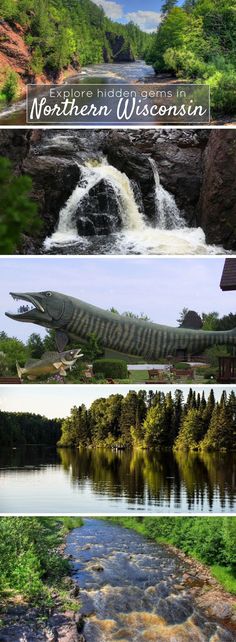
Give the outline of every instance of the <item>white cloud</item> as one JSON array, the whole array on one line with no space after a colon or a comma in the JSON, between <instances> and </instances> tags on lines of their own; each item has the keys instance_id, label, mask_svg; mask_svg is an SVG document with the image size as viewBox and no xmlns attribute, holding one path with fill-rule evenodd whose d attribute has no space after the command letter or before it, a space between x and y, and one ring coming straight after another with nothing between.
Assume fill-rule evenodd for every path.
<instances>
[{"instance_id":1,"label":"white cloud","mask_svg":"<svg viewBox=\"0 0 236 642\"><path fill-rule=\"evenodd\" d=\"M102 7L107 17L111 18L113 20L118 20L122 18L126 22L132 21L140 27L143 31L150 32L154 31L161 22L162 17L160 12L150 11L145 11L139 10L135 12L130 12L126 14L123 9L123 5L115 1L111 0L94 0L95 4Z\"/></svg>"},{"instance_id":2,"label":"white cloud","mask_svg":"<svg viewBox=\"0 0 236 642\"><path fill-rule=\"evenodd\" d=\"M154 31L161 22L162 17L160 12L148 11L144 11L140 10L135 12L130 12L125 15L125 17L128 21L132 21L140 27L143 31L150 32Z\"/></svg>"},{"instance_id":3,"label":"white cloud","mask_svg":"<svg viewBox=\"0 0 236 642\"><path fill-rule=\"evenodd\" d=\"M120 4L114 1L110 0L94 0L94 3L102 7L107 17L112 18L110 19L116 20L122 18L124 15L123 6Z\"/></svg>"}]
</instances>

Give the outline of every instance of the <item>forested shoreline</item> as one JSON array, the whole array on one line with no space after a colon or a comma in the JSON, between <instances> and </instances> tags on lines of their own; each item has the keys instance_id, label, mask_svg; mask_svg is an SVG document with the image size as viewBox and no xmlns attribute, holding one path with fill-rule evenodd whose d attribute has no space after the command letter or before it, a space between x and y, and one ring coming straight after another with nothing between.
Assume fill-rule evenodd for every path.
<instances>
[{"instance_id":1,"label":"forested shoreline","mask_svg":"<svg viewBox=\"0 0 236 642\"><path fill-rule=\"evenodd\" d=\"M28 445L35 445L56 446L57 442L60 438L61 432L61 419L48 419L47 417L37 414L21 412L4 412L0 410L0 441L1 447L14 447Z\"/></svg>"},{"instance_id":2,"label":"forested shoreline","mask_svg":"<svg viewBox=\"0 0 236 642\"><path fill-rule=\"evenodd\" d=\"M69 416L64 419L49 419L38 414L22 413L0 412L0 442L2 447L30 445L43 445L76 448L96 448L127 449L138 448L150 450L188 450L192 451L203 450L236 450L236 396L234 390L227 394L224 390L220 399L216 401L213 389L206 400L204 392L198 394L190 388L187 399L184 400L183 391L176 389L175 394L142 390L138 392L130 390L127 395L113 394L106 398L97 398L88 409L84 404L73 407Z\"/></svg>"},{"instance_id":3,"label":"forested shoreline","mask_svg":"<svg viewBox=\"0 0 236 642\"><path fill-rule=\"evenodd\" d=\"M88 411L84 404L78 407L73 407L70 416L62 422L62 435L58 445L66 447L93 447L163 449L190 450L234 450L236 446L236 396L233 390L228 395L224 390L219 401L215 400L213 389L206 400L204 392L197 394L190 388L186 402L182 390L176 390L174 394L141 390L138 392L130 390L125 397L119 394L111 395L107 398L100 398L94 401Z\"/></svg>"},{"instance_id":4,"label":"forested shoreline","mask_svg":"<svg viewBox=\"0 0 236 642\"><path fill-rule=\"evenodd\" d=\"M177 0L165 0L162 5L163 19L158 30L154 36L145 60L154 67L156 73L167 72L174 74L180 79L188 80L209 85L211 92L211 110L235 115L236 106L236 9L234 0L185 0L180 8L177 4Z\"/></svg>"}]
</instances>

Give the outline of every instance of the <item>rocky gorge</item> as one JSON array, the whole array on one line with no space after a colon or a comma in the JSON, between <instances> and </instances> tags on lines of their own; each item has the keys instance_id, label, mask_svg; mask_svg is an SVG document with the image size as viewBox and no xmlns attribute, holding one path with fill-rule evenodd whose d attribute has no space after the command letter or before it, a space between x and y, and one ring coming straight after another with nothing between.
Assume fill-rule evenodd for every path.
<instances>
[{"instance_id":1,"label":"rocky gorge","mask_svg":"<svg viewBox=\"0 0 236 642\"><path fill-rule=\"evenodd\" d=\"M185 130L174 129L146 130L29 130L20 129L0 131L0 155L10 158L15 174L28 174L32 180L32 198L37 204L42 226L35 238L24 236L20 249L25 253L125 253L142 254L219 253L236 250L236 135L234 131L197 129Z\"/></svg>"}]
</instances>

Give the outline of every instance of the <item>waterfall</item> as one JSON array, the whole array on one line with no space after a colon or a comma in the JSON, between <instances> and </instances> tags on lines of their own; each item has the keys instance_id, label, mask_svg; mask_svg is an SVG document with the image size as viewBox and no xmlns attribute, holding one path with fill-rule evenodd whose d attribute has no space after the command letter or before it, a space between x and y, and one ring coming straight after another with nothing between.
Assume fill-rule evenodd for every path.
<instances>
[{"instance_id":1,"label":"waterfall","mask_svg":"<svg viewBox=\"0 0 236 642\"><path fill-rule=\"evenodd\" d=\"M82 165L78 164L81 172L80 180L65 204L60 211L57 229L53 234L44 241L44 249L49 252L58 247L63 253L63 245L66 253L115 254L222 254L224 248L206 245L204 231L200 228L193 228L187 227L173 197L161 184L156 164L153 158L148 158L153 172L155 184L154 194L156 215L154 225L153 220L149 222L144 214L141 190L129 179L127 175L108 163L105 157L98 159L93 159ZM102 180L108 190L108 198L106 202L106 211L100 208L99 203L90 192ZM91 231L87 231L86 224L90 220Z\"/></svg>"},{"instance_id":2,"label":"waterfall","mask_svg":"<svg viewBox=\"0 0 236 642\"><path fill-rule=\"evenodd\" d=\"M156 227L162 230L173 229L179 229L185 227L185 223L177 206L174 198L161 184L159 175L155 161L150 156L149 160L153 171L153 173L155 184L155 199L156 221Z\"/></svg>"},{"instance_id":3,"label":"waterfall","mask_svg":"<svg viewBox=\"0 0 236 642\"><path fill-rule=\"evenodd\" d=\"M58 228L51 238L46 238L44 245L47 250L53 245L77 242L80 237L78 235L76 221L76 212L83 202L89 195L90 190L102 180L111 186L117 203L123 229L132 230L138 230L145 229L145 223L142 212L142 202L137 204L132 186L130 181L126 174L108 164L106 159L102 157L101 161L92 160L87 162L84 166L79 166L81 171L81 177L78 184L62 209L59 214Z\"/></svg>"}]
</instances>

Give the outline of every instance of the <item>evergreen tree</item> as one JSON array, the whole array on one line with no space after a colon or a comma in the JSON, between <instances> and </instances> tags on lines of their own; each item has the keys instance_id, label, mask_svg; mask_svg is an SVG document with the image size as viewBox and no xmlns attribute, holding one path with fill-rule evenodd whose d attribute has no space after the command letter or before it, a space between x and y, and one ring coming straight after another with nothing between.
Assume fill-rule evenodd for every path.
<instances>
[{"instance_id":1,"label":"evergreen tree","mask_svg":"<svg viewBox=\"0 0 236 642\"><path fill-rule=\"evenodd\" d=\"M231 450L235 445L235 433L234 428L232 424L232 419L230 411L228 407L225 403L217 404L213 412L208 431L205 436L201 443L201 448L209 450Z\"/></svg>"},{"instance_id":2,"label":"evergreen tree","mask_svg":"<svg viewBox=\"0 0 236 642\"><path fill-rule=\"evenodd\" d=\"M161 11L163 15L165 15L169 13L177 4L177 0L165 0L162 5L161 7Z\"/></svg>"},{"instance_id":3,"label":"evergreen tree","mask_svg":"<svg viewBox=\"0 0 236 642\"><path fill-rule=\"evenodd\" d=\"M150 449L159 448L165 448L168 440L168 437L165 412L163 407L159 405L156 405L148 410L147 416L143 424L144 440L144 446Z\"/></svg>"},{"instance_id":4,"label":"evergreen tree","mask_svg":"<svg viewBox=\"0 0 236 642\"><path fill-rule=\"evenodd\" d=\"M200 442L203 436L205 431L204 422L201 414L199 411L192 407L187 413L183 419L179 434L176 440L175 445L175 450L188 449L193 450L197 449Z\"/></svg>"},{"instance_id":5,"label":"evergreen tree","mask_svg":"<svg viewBox=\"0 0 236 642\"><path fill-rule=\"evenodd\" d=\"M132 444L131 427L135 430L139 427L139 423L138 402L137 393L133 391L130 391L123 400L121 408L120 426L121 440L124 446L128 447Z\"/></svg>"}]
</instances>

